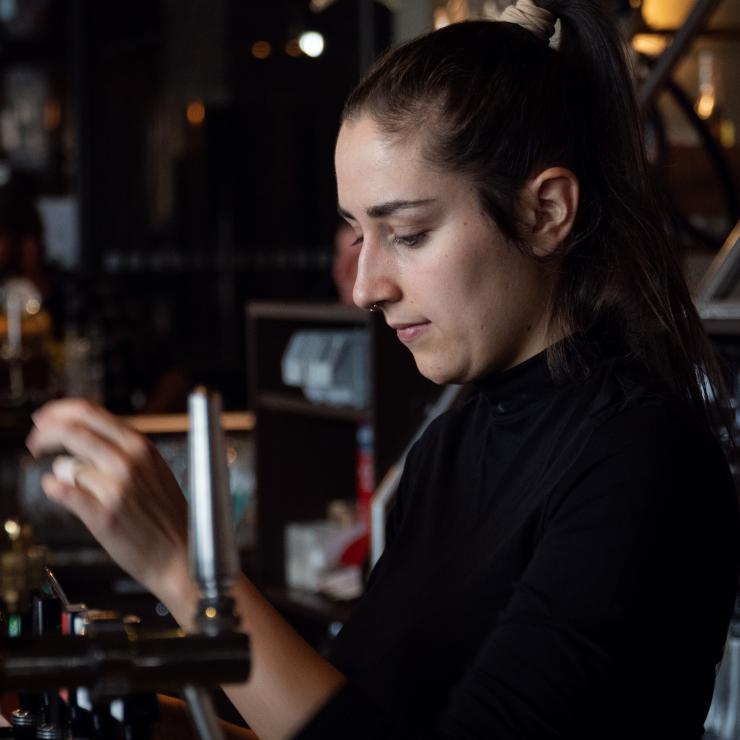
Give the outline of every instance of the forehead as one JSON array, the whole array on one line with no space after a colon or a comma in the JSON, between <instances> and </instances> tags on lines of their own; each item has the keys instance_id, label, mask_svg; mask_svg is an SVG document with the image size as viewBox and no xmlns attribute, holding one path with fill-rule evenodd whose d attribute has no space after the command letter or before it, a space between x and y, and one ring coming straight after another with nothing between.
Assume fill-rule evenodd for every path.
<instances>
[{"instance_id":1,"label":"forehead","mask_svg":"<svg viewBox=\"0 0 740 740\"><path fill-rule=\"evenodd\" d=\"M358 119L351 119L343 123L338 136L335 154L337 168L355 170L359 168L374 168L390 166L401 158L405 160L416 160L420 154L421 137L411 134L403 136L394 136L382 131L370 116L363 116Z\"/></svg>"},{"instance_id":2,"label":"forehead","mask_svg":"<svg viewBox=\"0 0 740 740\"><path fill-rule=\"evenodd\" d=\"M409 134L402 136L393 136L383 132L368 115L358 119L345 122L340 129L335 152L335 164L340 205L349 206L343 200L361 200L364 208L366 200L374 202L394 199L425 198L437 197L440 190L451 186L459 177L434 170L423 158L424 137L420 134Z\"/></svg>"}]
</instances>

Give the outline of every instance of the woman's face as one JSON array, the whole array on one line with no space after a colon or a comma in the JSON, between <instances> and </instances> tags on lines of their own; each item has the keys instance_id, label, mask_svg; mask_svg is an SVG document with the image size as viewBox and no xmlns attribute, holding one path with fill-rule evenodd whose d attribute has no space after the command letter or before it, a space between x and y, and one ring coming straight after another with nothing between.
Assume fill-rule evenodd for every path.
<instances>
[{"instance_id":1,"label":"woman's face","mask_svg":"<svg viewBox=\"0 0 740 740\"><path fill-rule=\"evenodd\" d=\"M419 136L393 140L381 132L368 115L342 125L335 149L339 210L354 229L359 257L353 300L364 309L377 304L389 324L412 353L421 374L438 383L461 383L516 365L547 347L548 305L555 274L507 243L493 222L483 212L474 187L462 175L441 173L422 161Z\"/></svg>"}]
</instances>

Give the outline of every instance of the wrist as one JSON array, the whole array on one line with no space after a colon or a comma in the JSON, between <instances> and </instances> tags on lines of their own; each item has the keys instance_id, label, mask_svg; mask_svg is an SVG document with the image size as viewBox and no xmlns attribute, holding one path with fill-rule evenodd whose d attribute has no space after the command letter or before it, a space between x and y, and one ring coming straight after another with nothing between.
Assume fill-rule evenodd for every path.
<instances>
[{"instance_id":1,"label":"wrist","mask_svg":"<svg viewBox=\"0 0 740 740\"><path fill-rule=\"evenodd\" d=\"M193 618L195 614L199 595L198 588L191 576L187 556L176 559L167 569L158 572L157 581L151 589L152 593L160 600L173 616L183 629L189 630Z\"/></svg>"}]
</instances>

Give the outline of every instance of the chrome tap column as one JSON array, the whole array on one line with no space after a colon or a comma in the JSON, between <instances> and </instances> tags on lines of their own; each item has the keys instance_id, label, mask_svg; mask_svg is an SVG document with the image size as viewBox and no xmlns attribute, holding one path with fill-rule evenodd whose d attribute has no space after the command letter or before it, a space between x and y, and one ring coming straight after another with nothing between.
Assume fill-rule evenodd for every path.
<instances>
[{"instance_id":1,"label":"chrome tap column","mask_svg":"<svg viewBox=\"0 0 740 740\"><path fill-rule=\"evenodd\" d=\"M225 446L220 420L222 410L220 396L199 386L190 394L188 402L190 431L188 439L189 459L190 535L191 572L202 593L196 616L196 625L200 631L212 635L235 628L239 621L234 611L234 602L227 594L239 571L239 565L231 511L231 500Z\"/></svg>"}]
</instances>

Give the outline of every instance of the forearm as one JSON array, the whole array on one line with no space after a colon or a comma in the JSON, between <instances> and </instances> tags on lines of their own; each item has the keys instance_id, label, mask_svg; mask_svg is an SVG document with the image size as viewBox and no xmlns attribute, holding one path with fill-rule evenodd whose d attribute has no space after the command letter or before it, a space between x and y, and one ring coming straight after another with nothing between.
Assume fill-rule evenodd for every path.
<instances>
[{"instance_id":1,"label":"forearm","mask_svg":"<svg viewBox=\"0 0 740 740\"><path fill-rule=\"evenodd\" d=\"M182 700L163 695L158 695L159 713L159 718L153 729L152 736L154 740L198 740L199 736L194 728L186 705ZM220 721L219 726L226 740L258 740L257 735L251 731L226 722Z\"/></svg>"},{"instance_id":2,"label":"forearm","mask_svg":"<svg viewBox=\"0 0 740 740\"><path fill-rule=\"evenodd\" d=\"M343 676L307 644L288 624L245 576L241 576L232 588L237 610L242 619L241 627L250 637L252 663L250 677L247 683L223 687L238 710L262 740L292 737L322 705L337 691L344 681ZM185 631L191 629L198 597L196 589L183 567L179 575L157 593Z\"/></svg>"}]
</instances>

